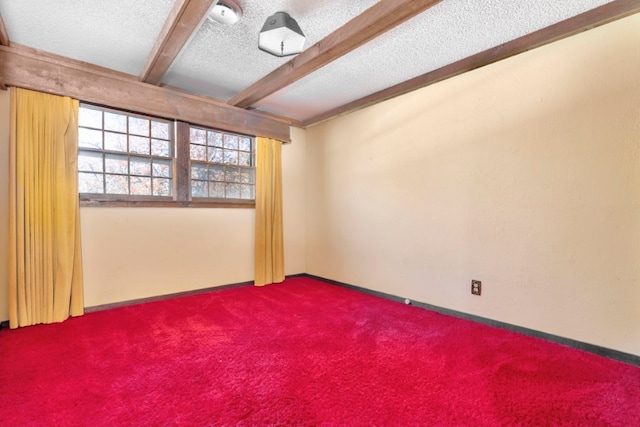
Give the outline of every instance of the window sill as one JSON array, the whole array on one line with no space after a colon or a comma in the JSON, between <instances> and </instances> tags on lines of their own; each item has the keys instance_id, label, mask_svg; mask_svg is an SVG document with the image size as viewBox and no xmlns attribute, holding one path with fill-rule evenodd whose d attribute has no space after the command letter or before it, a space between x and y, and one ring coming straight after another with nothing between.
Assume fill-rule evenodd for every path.
<instances>
[{"instance_id":1,"label":"window sill","mask_svg":"<svg viewBox=\"0 0 640 427\"><path fill-rule=\"evenodd\" d=\"M240 208L255 209L255 200L229 199L199 199L188 201L179 201L168 198L162 198L153 200L149 199L131 200L127 200L112 198L100 198L80 196L80 207L142 207L147 208L151 207L164 208Z\"/></svg>"}]
</instances>

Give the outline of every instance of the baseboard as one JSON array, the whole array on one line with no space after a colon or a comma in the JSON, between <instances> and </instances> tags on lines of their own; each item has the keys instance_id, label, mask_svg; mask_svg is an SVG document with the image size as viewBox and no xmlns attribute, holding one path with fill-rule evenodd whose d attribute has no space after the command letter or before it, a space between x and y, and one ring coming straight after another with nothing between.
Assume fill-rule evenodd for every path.
<instances>
[{"instance_id":1,"label":"baseboard","mask_svg":"<svg viewBox=\"0 0 640 427\"><path fill-rule=\"evenodd\" d=\"M515 325L491 319L433 305L417 301L411 300L412 305L432 311L451 316L468 320L487 325L547 340L559 344L599 355L608 358L640 367L640 356L611 349L563 337ZM394 295L365 288L309 274L304 274L302 276L358 291L398 302L404 303L405 298Z\"/></svg>"},{"instance_id":2,"label":"baseboard","mask_svg":"<svg viewBox=\"0 0 640 427\"><path fill-rule=\"evenodd\" d=\"M210 287L199 289L149 297L123 301L93 306L85 307L83 312L88 313L106 310L151 302L164 300L209 292L219 290L253 285L253 281ZM0 329L9 328L9 320L4 321L0 321ZM300 275L290 276L293 277Z\"/></svg>"},{"instance_id":3,"label":"baseboard","mask_svg":"<svg viewBox=\"0 0 640 427\"><path fill-rule=\"evenodd\" d=\"M145 303L158 301L187 296L200 294L219 290L242 287L254 285L252 280L248 282L243 282L232 284L211 287L193 290L161 295L112 303L88 307L85 307L85 313L88 313L116 308Z\"/></svg>"},{"instance_id":4,"label":"baseboard","mask_svg":"<svg viewBox=\"0 0 640 427\"><path fill-rule=\"evenodd\" d=\"M508 330L543 339L580 350L596 354L608 358L640 367L640 356L611 349L535 330L471 314L412 300L411 304L418 307L443 314L476 322ZM249 286L253 285L253 281L238 283L205 288L119 302L88 307L85 307L85 313L89 313L109 309L198 294L219 290ZM285 276L287 278L306 277L369 294L394 301L403 303L406 298L390 294L305 273ZM0 329L9 328L9 321L0 321Z\"/></svg>"},{"instance_id":5,"label":"baseboard","mask_svg":"<svg viewBox=\"0 0 640 427\"><path fill-rule=\"evenodd\" d=\"M100 311L115 308L150 302L158 301L180 297L210 292L220 290L254 285L252 281L238 283L216 286L193 290L161 295L125 301L106 304L88 307L85 307L85 313ZM306 273L299 273L301 274L287 275L285 278L304 277Z\"/></svg>"}]
</instances>

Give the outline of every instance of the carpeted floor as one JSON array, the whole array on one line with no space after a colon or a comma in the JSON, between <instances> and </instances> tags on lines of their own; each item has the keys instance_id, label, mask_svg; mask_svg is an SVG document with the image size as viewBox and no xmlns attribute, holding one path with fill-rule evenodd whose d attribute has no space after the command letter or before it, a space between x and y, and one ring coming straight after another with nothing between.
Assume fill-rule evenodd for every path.
<instances>
[{"instance_id":1,"label":"carpeted floor","mask_svg":"<svg viewBox=\"0 0 640 427\"><path fill-rule=\"evenodd\" d=\"M524 425L627 426L640 425L640 368L534 338L420 309L306 278L293 278L280 285L235 288L93 313L63 323L0 331L0 426L199 425L243 426L266 425L355 425L503 426Z\"/></svg>"}]
</instances>

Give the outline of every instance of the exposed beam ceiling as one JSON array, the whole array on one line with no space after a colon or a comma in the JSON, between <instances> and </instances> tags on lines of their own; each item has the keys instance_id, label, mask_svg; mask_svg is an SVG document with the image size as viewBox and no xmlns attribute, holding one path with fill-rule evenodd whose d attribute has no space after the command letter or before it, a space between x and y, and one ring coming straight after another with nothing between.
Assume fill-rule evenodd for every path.
<instances>
[{"instance_id":1,"label":"exposed beam ceiling","mask_svg":"<svg viewBox=\"0 0 640 427\"><path fill-rule=\"evenodd\" d=\"M165 73L180 51L197 28L215 0L176 0L170 13L155 43L142 72L139 79L144 82L159 85Z\"/></svg>"},{"instance_id":2,"label":"exposed beam ceiling","mask_svg":"<svg viewBox=\"0 0 640 427\"><path fill-rule=\"evenodd\" d=\"M242 108L246 108L277 91L335 60L438 3L443 0L380 0L379 2L343 26L264 77L230 99L229 104Z\"/></svg>"},{"instance_id":3,"label":"exposed beam ceiling","mask_svg":"<svg viewBox=\"0 0 640 427\"><path fill-rule=\"evenodd\" d=\"M457 4L438 0L367 0L367 5L322 34L331 33L288 62L279 61L272 67L243 81L231 95L215 99L188 93L207 93L207 85L224 87L225 80L210 80L197 74L191 78L197 86L180 89L165 84L176 66L193 44L190 40L205 40L223 45L230 40L242 49L247 46L247 36L257 26L255 8L265 14L264 5L246 0L245 27L224 28L205 21L207 12L217 0L161 0L166 8L154 20L156 27L146 33L146 47L131 57L148 60L134 69L118 68L125 73L91 65L98 62L92 56L88 63L66 58L68 53L61 48L57 55L19 45L21 38L28 39L25 25L17 25L11 41L4 23L17 22L6 2L0 16L0 90L12 85L72 96L88 101L191 121L204 125L224 126L230 129L288 140L290 136L281 129L287 124L305 127L344 113L362 108L400 95L629 15L640 12L640 0L579 0L585 4L600 4L580 14L566 13L563 18L549 21L545 29L542 24L519 38L506 38L454 58L450 61L427 63L408 76L357 94L306 115L277 105L283 100L293 106L308 102L312 106L313 80L303 78L329 65L323 70L334 70L355 58L356 63L368 50L357 48L371 41L372 51L383 45L407 29L422 30L430 37L431 22L442 33L442 22L464 15ZM522 7L504 0L504 4L482 6L483 0L475 0L475 15L483 17L480 11L503 12L527 22L529 15L522 15ZM98 38L65 45L63 39L46 47L92 45L108 39L109 31L103 31ZM449 35L441 50L446 52L465 43L464 39L445 31ZM50 0L41 16L49 16L62 10L72 14L78 9L60 7ZM472 19L460 28L471 34L481 21ZM375 74L379 78L391 74L404 62L396 60L393 67L383 68L385 75ZM148 17L141 6L137 11L138 19L128 23L130 30L135 29L140 17ZM304 5L310 10L331 0L316 0ZM213 64L195 62L195 66L209 71ZM307 98L295 98L302 85L307 92ZM83 9L84 13L96 13L98 4ZM431 56L422 54L418 57L404 56L406 62ZM226 63L225 72L234 73L234 64ZM515 28L517 19L509 19L507 27ZM28 7L22 7L23 19L30 13ZM274 112L249 111L253 107ZM34 46L46 43L36 37ZM119 57L109 52L116 64ZM110 16L124 18L122 12ZM360 70L357 75L372 76ZM67 80L78 77L78 84ZM231 89L237 80L229 80ZM183 87L180 81L171 84ZM441 45L431 43L432 49ZM541 4L548 0L535 0ZM414 18L404 26L399 25ZM399 26L394 32L384 34Z\"/></svg>"},{"instance_id":4,"label":"exposed beam ceiling","mask_svg":"<svg viewBox=\"0 0 640 427\"><path fill-rule=\"evenodd\" d=\"M529 34L440 68L339 107L302 122L305 127L344 113L353 111L415 90L510 57L578 33L636 13L640 12L640 0L617 0Z\"/></svg>"},{"instance_id":5,"label":"exposed beam ceiling","mask_svg":"<svg viewBox=\"0 0 640 427\"><path fill-rule=\"evenodd\" d=\"M241 109L211 99L141 82L134 76L15 44L10 47L0 46L0 79L8 86L20 87L60 95L69 96L85 101L127 110L214 127L221 127L228 130L274 138L286 142L290 142L289 123L273 119L258 112Z\"/></svg>"}]
</instances>

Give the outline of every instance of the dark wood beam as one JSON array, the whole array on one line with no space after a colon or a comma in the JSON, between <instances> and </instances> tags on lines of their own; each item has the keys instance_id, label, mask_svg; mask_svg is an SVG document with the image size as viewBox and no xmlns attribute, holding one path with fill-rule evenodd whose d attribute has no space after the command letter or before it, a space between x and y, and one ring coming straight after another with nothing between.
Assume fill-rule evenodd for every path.
<instances>
[{"instance_id":1,"label":"dark wood beam","mask_svg":"<svg viewBox=\"0 0 640 427\"><path fill-rule=\"evenodd\" d=\"M0 45L5 46L9 46L10 44L8 33L4 22L1 15L0 16Z\"/></svg>"},{"instance_id":2,"label":"dark wood beam","mask_svg":"<svg viewBox=\"0 0 640 427\"><path fill-rule=\"evenodd\" d=\"M284 116L279 114L273 113L267 111L256 109L254 110L257 111L261 114L266 117L270 117L274 119L279 121L283 121L288 123L292 126L299 127L303 127L302 121L292 118Z\"/></svg>"},{"instance_id":3,"label":"dark wood beam","mask_svg":"<svg viewBox=\"0 0 640 427\"><path fill-rule=\"evenodd\" d=\"M249 107L264 98L287 86L346 54L405 21L421 13L442 0L380 0L379 2L332 33L230 99L228 104L244 108Z\"/></svg>"},{"instance_id":4,"label":"dark wood beam","mask_svg":"<svg viewBox=\"0 0 640 427\"><path fill-rule=\"evenodd\" d=\"M0 45L3 46L9 46L10 44L8 33L5 25L1 15L0 16ZM7 86L5 85L3 81L0 81L0 90L4 90L3 91L7 90Z\"/></svg>"},{"instance_id":5,"label":"dark wood beam","mask_svg":"<svg viewBox=\"0 0 640 427\"><path fill-rule=\"evenodd\" d=\"M174 6L170 12L149 56L141 74L139 80L151 84L159 85L165 73L176 57L194 32L215 0L175 0Z\"/></svg>"},{"instance_id":6,"label":"dark wood beam","mask_svg":"<svg viewBox=\"0 0 640 427\"><path fill-rule=\"evenodd\" d=\"M12 43L11 47L0 46L0 80L9 86L20 87L60 95L69 96L80 100L117 108L243 133L270 137L286 142L290 141L289 124L264 115L256 111L249 111L228 105L219 101L141 82L134 76L52 54Z\"/></svg>"},{"instance_id":7,"label":"dark wood beam","mask_svg":"<svg viewBox=\"0 0 640 427\"><path fill-rule=\"evenodd\" d=\"M390 87L318 115L302 122L304 127L326 120L335 116L366 107L407 93L475 69L550 43L630 15L640 12L640 0L616 0L609 3L501 45L484 51L451 64Z\"/></svg>"}]
</instances>

